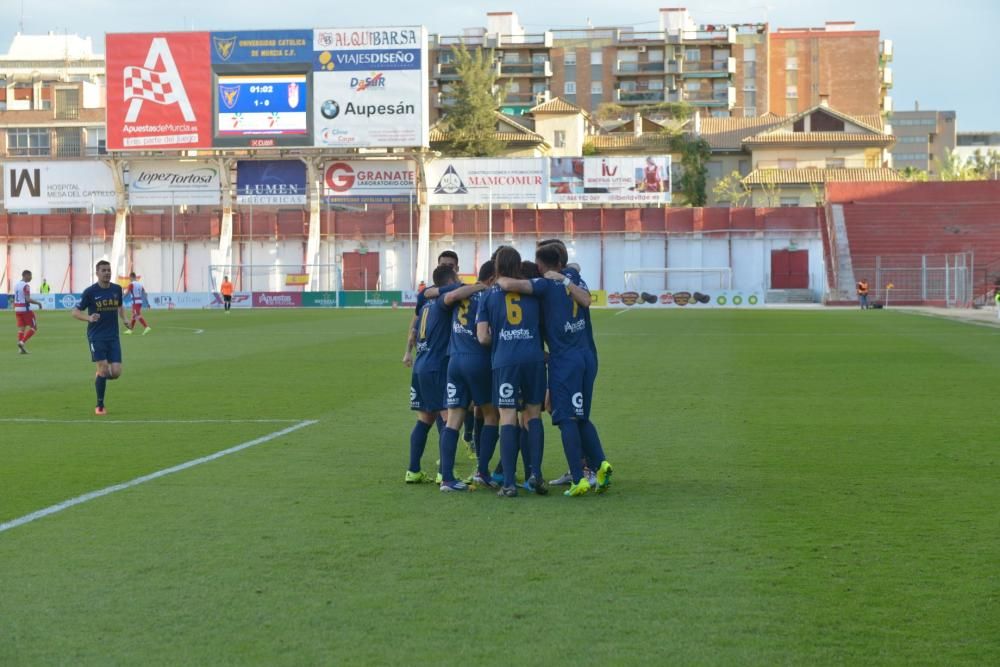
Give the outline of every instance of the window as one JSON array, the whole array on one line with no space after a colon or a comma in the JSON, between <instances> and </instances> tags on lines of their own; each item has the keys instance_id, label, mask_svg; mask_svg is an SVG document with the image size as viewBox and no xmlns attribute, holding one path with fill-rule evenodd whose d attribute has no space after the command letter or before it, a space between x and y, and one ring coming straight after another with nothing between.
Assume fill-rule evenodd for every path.
<instances>
[{"instance_id":1,"label":"window","mask_svg":"<svg viewBox=\"0 0 1000 667\"><path fill-rule=\"evenodd\" d=\"M538 94L547 92L547 83L543 82L536 82L531 84L531 89L532 93L537 95Z\"/></svg>"},{"instance_id":2,"label":"window","mask_svg":"<svg viewBox=\"0 0 1000 667\"><path fill-rule=\"evenodd\" d=\"M751 79L746 81L745 79L743 89L748 92L756 92L756 82Z\"/></svg>"},{"instance_id":3,"label":"window","mask_svg":"<svg viewBox=\"0 0 1000 667\"><path fill-rule=\"evenodd\" d=\"M601 81L591 81L591 95L603 95L603 85Z\"/></svg>"},{"instance_id":4,"label":"window","mask_svg":"<svg viewBox=\"0 0 1000 667\"><path fill-rule=\"evenodd\" d=\"M535 53L531 55L531 63L538 65L543 65L547 62L548 58L547 54L543 52L544 53Z\"/></svg>"},{"instance_id":5,"label":"window","mask_svg":"<svg viewBox=\"0 0 1000 667\"><path fill-rule=\"evenodd\" d=\"M576 81L566 81L564 89L564 94L569 95L576 95Z\"/></svg>"},{"instance_id":6,"label":"window","mask_svg":"<svg viewBox=\"0 0 1000 667\"><path fill-rule=\"evenodd\" d=\"M791 56L797 54L797 40L787 40L785 47L786 53L787 56Z\"/></svg>"},{"instance_id":7,"label":"window","mask_svg":"<svg viewBox=\"0 0 1000 667\"><path fill-rule=\"evenodd\" d=\"M441 51L438 55L438 62L441 64L454 64L454 54L449 51Z\"/></svg>"},{"instance_id":8,"label":"window","mask_svg":"<svg viewBox=\"0 0 1000 667\"><path fill-rule=\"evenodd\" d=\"M659 79L653 79L648 81L648 90L664 90L664 84L663 80Z\"/></svg>"},{"instance_id":9,"label":"window","mask_svg":"<svg viewBox=\"0 0 1000 667\"><path fill-rule=\"evenodd\" d=\"M798 207L800 204L799 197L789 197L782 196L780 199L780 207Z\"/></svg>"},{"instance_id":10,"label":"window","mask_svg":"<svg viewBox=\"0 0 1000 667\"><path fill-rule=\"evenodd\" d=\"M75 127L69 128L56 128L55 132L56 136L56 146L55 157L81 157L81 152L80 129Z\"/></svg>"},{"instance_id":11,"label":"window","mask_svg":"<svg viewBox=\"0 0 1000 667\"><path fill-rule=\"evenodd\" d=\"M685 52L685 60L695 62L700 61L701 58L700 49L687 49Z\"/></svg>"},{"instance_id":12,"label":"window","mask_svg":"<svg viewBox=\"0 0 1000 667\"><path fill-rule=\"evenodd\" d=\"M575 50L571 49L565 51L564 56L564 66L575 66L577 62L577 55Z\"/></svg>"},{"instance_id":13,"label":"window","mask_svg":"<svg viewBox=\"0 0 1000 667\"><path fill-rule=\"evenodd\" d=\"M599 50L591 50L591 65L603 65L603 51Z\"/></svg>"},{"instance_id":14,"label":"window","mask_svg":"<svg viewBox=\"0 0 1000 667\"><path fill-rule=\"evenodd\" d=\"M825 164L827 169L841 169L845 168L845 158L826 158Z\"/></svg>"},{"instance_id":15,"label":"window","mask_svg":"<svg viewBox=\"0 0 1000 667\"><path fill-rule=\"evenodd\" d=\"M79 118L80 102L80 93L79 89L74 88L72 89L55 89L56 104L55 115L56 119L74 119Z\"/></svg>"},{"instance_id":16,"label":"window","mask_svg":"<svg viewBox=\"0 0 1000 667\"><path fill-rule=\"evenodd\" d=\"M18 128L7 130L7 153L11 156L47 156L51 155L49 130L44 128Z\"/></svg>"},{"instance_id":17,"label":"window","mask_svg":"<svg viewBox=\"0 0 1000 667\"><path fill-rule=\"evenodd\" d=\"M756 92L750 91L745 91L743 97L743 103L745 108L751 108L756 106Z\"/></svg>"},{"instance_id":18,"label":"window","mask_svg":"<svg viewBox=\"0 0 1000 667\"><path fill-rule=\"evenodd\" d=\"M743 53L743 60L745 63L756 62L756 47L745 47Z\"/></svg>"},{"instance_id":19,"label":"window","mask_svg":"<svg viewBox=\"0 0 1000 667\"><path fill-rule=\"evenodd\" d=\"M757 115L757 111L755 107L745 106L744 109L744 117L754 117Z\"/></svg>"},{"instance_id":20,"label":"window","mask_svg":"<svg viewBox=\"0 0 1000 667\"><path fill-rule=\"evenodd\" d=\"M790 86L786 86L786 98L793 99L798 97L797 92L797 86L793 85L788 85Z\"/></svg>"},{"instance_id":21,"label":"window","mask_svg":"<svg viewBox=\"0 0 1000 667\"><path fill-rule=\"evenodd\" d=\"M798 61L797 57L787 57L786 60L786 70L798 70Z\"/></svg>"},{"instance_id":22,"label":"window","mask_svg":"<svg viewBox=\"0 0 1000 667\"><path fill-rule=\"evenodd\" d=\"M924 144L928 143L928 137L925 135L919 135L915 136L903 136L897 137L897 142L902 143L909 143Z\"/></svg>"},{"instance_id":23,"label":"window","mask_svg":"<svg viewBox=\"0 0 1000 667\"><path fill-rule=\"evenodd\" d=\"M562 130L556 130L554 133L554 147L559 148L564 148L566 145L566 131Z\"/></svg>"},{"instance_id":24,"label":"window","mask_svg":"<svg viewBox=\"0 0 1000 667\"><path fill-rule=\"evenodd\" d=\"M797 169L797 158L785 158L783 159L779 158L778 163L778 168L784 170Z\"/></svg>"},{"instance_id":25,"label":"window","mask_svg":"<svg viewBox=\"0 0 1000 667\"><path fill-rule=\"evenodd\" d=\"M620 62L626 62L637 63L639 59L639 54L637 50L627 49L629 50L621 49L617 51L617 57Z\"/></svg>"},{"instance_id":26,"label":"window","mask_svg":"<svg viewBox=\"0 0 1000 667\"><path fill-rule=\"evenodd\" d=\"M738 160L738 170L741 176L745 176L749 174L751 170L751 164L750 160L744 159Z\"/></svg>"},{"instance_id":27,"label":"window","mask_svg":"<svg viewBox=\"0 0 1000 667\"><path fill-rule=\"evenodd\" d=\"M701 89L701 85L699 81L689 81L685 83L685 89L689 92L697 92Z\"/></svg>"},{"instance_id":28,"label":"window","mask_svg":"<svg viewBox=\"0 0 1000 667\"><path fill-rule=\"evenodd\" d=\"M654 62L659 63L664 61L664 54L663 50L659 49L648 50L648 62Z\"/></svg>"},{"instance_id":29,"label":"window","mask_svg":"<svg viewBox=\"0 0 1000 667\"><path fill-rule=\"evenodd\" d=\"M516 94L521 92L520 84L521 83L515 80L510 80L507 85L507 92Z\"/></svg>"},{"instance_id":30,"label":"window","mask_svg":"<svg viewBox=\"0 0 1000 667\"><path fill-rule=\"evenodd\" d=\"M798 108L797 99L793 98L788 98L790 99L786 99L786 115L794 115L798 113Z\"/></svg>"},{"instance_id":31,"label":"window","mask_svg":"<svg viewBox=\"0 0 1000 667\"><path fill-rule=\"evenodd\" d=\"M744 77L747 79L754 79L756 76L756 62L744 62Z\"/></svg>"},{"instance_id":32,"label":"window","mask_svg":"<svg viewBox=\"0 0 1000 667\"><path fill-rule=\"evenodd\" d=\"M98 155L102 155L106 153L106 144L105 140L106 134L105 128L101 127L89 127L84 130L86 138L86 155L91 156Z\"/></svg>"},{"instance_id":33,"label":"window","mask_svg":"<svg viewBox=\"0 0 1000 667\"><path fill-rule=\"evenodd\" d=\"M797 85L798 81L798 75L797 77L798 72L793 70L786 72L786 85Z\"/></svg>"},{"instance_id":34,"label":"window","mask_svg":"<svg viewBox=\"0 0 1000 667\"><path fill-rule=\"evenodd\" d=\"M626 81L621 81L619 86L621 91L626 92L633 92L637 90L637 85L636 81L632 80L624 80Z\"/></svg>"},{"instance_id":35,"label":"window","mask_svg":"<svg viewBox=\"0 0 1000 667\"><path fill-rule=\"evenodd\" d=\"M730 117L729 111L716 109L711 111L711 117L718 118L726 118Z\"/></svg>"}]
</instances>

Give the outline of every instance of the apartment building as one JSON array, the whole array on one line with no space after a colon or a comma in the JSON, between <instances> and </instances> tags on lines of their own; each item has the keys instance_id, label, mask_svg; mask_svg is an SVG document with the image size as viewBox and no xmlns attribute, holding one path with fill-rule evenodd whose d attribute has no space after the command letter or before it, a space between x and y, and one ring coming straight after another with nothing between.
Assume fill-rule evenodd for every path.
<instances>
[{"instance_id":1,"label":"apartment building","mask_svg":"<svg viewBox=\"0 0 1000 667\"><path fill-rule=\"evenodd\" d=\"M977 132L957 132L957 140L955 148L955 153L963 164L974 158L977 152L984 157L992 152L1000 155L1000 131L989 132L979 131Z\"/></svg>"},{"instance_id":2,"label":"apartment building","mask_svg":"<svg viewBox=\"0 0 1000 667\"><path fill-rule=\"evenodd\" d=\"M105 61L103 55L95 54L90 38L50 33L46 35L16 35L8 52L0 55L0 127L0 155L7 157L75 157L103 154L105 144Z\"/></svg>"},{"instance_id":3,"label":"apartment building","mask_svg":"<svg viewBox=\"0 0 1000 667\"><path fill-rule=\"evenodd\" d=\"M525 33L515 12L490 12L485 27L468 29L458 36L431 35L430 43L432 123L445 111L456 76L451 48L463 43L470 48L492 49L499 82L508 86L502 112L516 115L557 96L591 113L607 102L629 108L682 101L691 104L702 117L753 117L771 112L784 116L817 105L821 95L850 113L871 114L890 108L892 43L880 40L878 31L855 31L853 22L830 22L823 28L770 31L766 23L696 24L685 8L666 8L659 10L657 30L644 31L622 26L598 27L575 30L553 29L534 34Z\"/></svg>"},{"instance_id":4,"label":"apartment building","mask_svg":"<svg viewBox=\"0 0 1000 667\"><path fill-rule=\"evenodd\" d=\"M829 21L821 28L780 28L770 34L769 63L770 82L768 110L779 115L790 115L819 104L821 99L827 99L830 106L849 114L889 113L892 109L890 91L892 87L892 71L889 65L893 56L893 46L891 40L881 40L878 30L856 30L854 21Z\"/></svg>"},{"instance_id":5,"label":"apartment building","mask_svg":"<svg viewBox=\"0 0 1000 667\"><path fill-rule=\"evenodd\" d=\"M955 150L957 141L957 129L956 112L949 111L920 110L918 104L913 111L894 111L890 117L892 133L897 139L892 151L893 167L900 169L911 167L925 171L933 178L939 177L941 168L949 152Z\"/></svg>"}]
</instances>

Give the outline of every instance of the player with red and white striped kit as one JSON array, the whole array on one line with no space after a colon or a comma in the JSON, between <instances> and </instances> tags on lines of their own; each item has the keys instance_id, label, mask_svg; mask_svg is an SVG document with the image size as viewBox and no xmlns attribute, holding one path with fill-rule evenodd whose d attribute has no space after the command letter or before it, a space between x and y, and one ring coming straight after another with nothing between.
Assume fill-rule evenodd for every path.
<instances>
[{"instance_id":1,"label":"player with red and white striped kit","mask_svg":"<svg viewBox=\"0 0 1000 667\"><path fill-rule=\"evenodd\" d=\"M35 316L30 307L32 303L40 308L43 304L31 298L30 283L32 279L32 272L26 269L22 274L22 279L15 284L14 295L14 307L18 331L18 346L20 354L28 354L25 344L37 331L37 322Z\"/></svg>"},{"instance_id":2,"label":"player with red and white striped kit","mask_svg":"<svg viewBox=\"0 0 1000 667\"><path fill-rule=\"evenodd\" d=\"M144 304L148 305L147 293L143 285L137 278L136 273L130 272L130 285L125 289L125 294L130 294L132 298L132 318L124 334L131 335L137 319L144 327L143 336L152 330L142 315L142 308Z\"/></svg>"}]
</instances>

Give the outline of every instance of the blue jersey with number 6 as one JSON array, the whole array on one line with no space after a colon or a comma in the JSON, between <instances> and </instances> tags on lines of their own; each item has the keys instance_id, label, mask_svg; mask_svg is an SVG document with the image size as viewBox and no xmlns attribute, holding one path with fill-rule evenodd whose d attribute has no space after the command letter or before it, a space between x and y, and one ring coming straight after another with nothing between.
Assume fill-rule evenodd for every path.
<instances>
[{"instance_id":1,"label":"blue jersey with number 6","mask_svg":"<svg viewBox=\"0 0 1000 667\"><path fill-rule=\"evenodd\" d=\"M544 357L540 331L540 312L539 301L533 296L502 291L498 286L492 286L482 297L476 322L488 322L492 333L492 365L493 369L519 364L543 361Z\"/></svg>"}]
</instances>

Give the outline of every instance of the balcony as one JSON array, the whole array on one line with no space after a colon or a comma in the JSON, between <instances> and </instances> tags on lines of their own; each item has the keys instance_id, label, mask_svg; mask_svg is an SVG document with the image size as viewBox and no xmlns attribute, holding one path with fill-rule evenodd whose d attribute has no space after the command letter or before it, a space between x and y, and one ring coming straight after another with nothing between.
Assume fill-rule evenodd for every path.
<instances>
[{"instance_id":1,"label":"balcony","mask_svg":"<svg viewBox=\"0 0 1000 667\"><path fill-rule=\"evenodd\" d=\"M457 79L459 76L457 72L456 65L453 63L438 63L435 67L435 76L439 79Z\"/></svg>"},{"instance_id":2,"label":"balcony","mask_svg":"<svg viewBox=\"0 0 1000 667\"><path fill-rule=\"evenodd\" d=\"M701 27L697 30L686 30L682 32L682 41L685 42L735 43L736 39L736 28L731 26L726 26L722 25L716 26L707 25Z\"/></svg>"},{"instance_id":3,"label":"balcony","mask_svg":"<svg viewBox=\"0 0 1000 667\"><path fill-rule=\"evenodd\" d=\"M455 104L455 98L447 93L438 92L436 96L435 103L435 107L446 107L451 106Z\"/></svg>"},{"instance_id":4,"label":"balcony","mask_svg":"<svg viewBox=\"0 0 1000 667\"><path fill-rule=\"evenodd\" d=\"M736 70L735 58L730 57L724 60L700 61L684 61L683 70L683 76L689 78L729 78Z\"/></svg>"},{"instance_id":5,"label":"balcony","mask_svg":"<svg viewBox=\"0 0 1000 667\"><path fill-rule=\"evenodd\" d=\"M517 63L511 63L501 62L499 67L498 76L505 77L552 77L552 72L551 61L547 60L543 62Z\"/></svg>"},{"instance_id":6,"label":"balcony","mask_svg":"<svg viewBox=\"0 0 1000 667\"><path fill-rule=\"evenodd\" d=\"M616 92L616 101L622 104L653 104L667 102L680 102L680 96L677 91L657 90L639 89L641 90L624 90L618 89Z\"/></svg>"},{"instance_id":7,"label":"balcony","mask_svg":"<svg viewBox=\"0 0 1000 667\"><path fill-rule=\"evenodd\" d=\"M893 74L891 68L885 67L882 71L882 83L885 88L893 88Z\"/></svg>"},{"instance_id":8,"label":"balcony","mask_svg":"<svg viewBox=\"0 0 1000 667\"><path fill-rule=\"evenodd\" d=\"M449 49L453 46L457 47L463 44L467 46L483 46L485 42L484 36L480 35L471 36L459 35L450 36L436 35L431 35L429 40L430 44L430 48Z\"/></svg>"},{"instance_id":9,"label":"balcony","mask_svg":"<svg viewBox=\"0 0 1000 667\"><path fill-rule=\"evenodd\" d=\"M535 106L540 96L544 96L546 91L538 92L508 92L504 98L501 106Z\"/></svg>"},{"instance_id":10,"label":"balcony","mask_svg":"<svg viewBox=\"0 0 1000 667\"><path fill-rule=\"evenodd\" d=\"M736 89L730 85L728 88L717 90L710 94L702 92L687 94L684 99L691 104L696 106L722 108L734 108L736 100Z\"/></svg>"},{"instance_id":11,"label":"balcony","mask_svg":"<svg viewBox=\"0 0 1000 667\"><path fill-rule=\"evenodd\" d=\"M514 35L506 34L488 35L489 46L496 48L511 48L521 46L536 46L552 47L553 43L553 33L548 31L540 34L528 34Z\"/></svg>"},{"instance_id":12,"label":"balcony","mask_svg":"<svg viewBox=\"0 0 1000 667\"><path fill-rule=\"evenodd\" d=\"M616 63L615 74L621 76L648 74L651 73L658 74L666 72L664 61L652 62L635 62L619 61Z\"/></svg>"},{"instance_id":13,"label":"balcony","mask_svg":"<svg viewBox=\"0 0 1000 667\"><path fill-rule=\"evenodd\" d=\"M643 44L661 44L667 41L668 37L666 33L662 31L642 32L637 32L626 30L620 30L617 35L616 44L630 44L634 43Z\"/></svg>"},{"instance_id":14,"label":"balcony","mask_svg":"<svg viewBox=\"0 0 1000 667\"><path fill-rule=\"evenodd\" d=\"M893 59L893 44L892 40L883 40L880 44L880 54L883 62L891 62Z\"/></svg>"}]
</instances>

